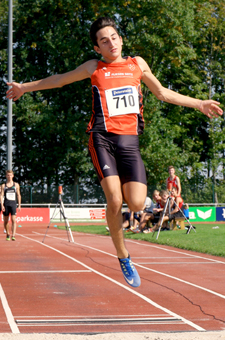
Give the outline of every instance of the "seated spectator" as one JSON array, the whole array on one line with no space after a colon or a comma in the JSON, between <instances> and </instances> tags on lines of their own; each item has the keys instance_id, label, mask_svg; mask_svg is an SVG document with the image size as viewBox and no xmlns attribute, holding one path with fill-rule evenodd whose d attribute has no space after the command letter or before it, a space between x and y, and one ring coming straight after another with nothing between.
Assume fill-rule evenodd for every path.
<instances>
[{"instance_id":1,"label":"seated spectator","mask_svg":"<svg viewBox=\"0 0 225 340\"><path fill-rule=\"evenodd\" d=\"M138 213L136 213L132 211L131 212L129 208L128 211L127 211L122 214L123 216L123 225L122 223L123 230L125 230L127 231L131 229L135 229L136 228L138 223L140 220Z\"/></svg>"},{"instance_id":2,"label":"seated spectator","mask_svg":"<svg viewBox=\"0 0 225 340\"><path fill-rule=\"evenodd\" d=\"M187 203L184 203L182 209L184 214L187 220L188 218L189 220L189 207Z\"/></svg>"},{"instance_id":3,"label":"seated spectator","mask_svg":"<svg viewBox=\"0 0 225 340\"><path fill-rule=\"evenodd\" d=\"M166 203L169 196L169 194L167 190L163 190L159 193L156 189L153 194L153 198L156 202L156 206L154 207L152 212L146 214L141 216L141 221L138 229L132 230L135 233L142 233L142 232L146 234L153 231L155 230L152 228L146 228L146 224L150 219L150 221L153 225L157 223L159 220L161 212L163 211Z\"/></svg>"},{"instance_id":4,"label":"seated spectator","mask_svg":"<svg viewBox=\"0 0 225 340\"><path fill-rule=\"evenodd\" d=\"M158 230L159 227L162 221L163 224L165 222L174 220L174 221L179 218L184 218L183 213L181 210L183 206L183 200L181 196L179 194L178 196L178 191L176 187L172 187L172 189L171 193L173 197L172 202L172 210L170 214L169 214L168 210L165 214L164 217L162 215L161 217L157 224L152 228L153 231Z\"/></svg>"},{"instance_id":5,"label":"seated spectator","mask_svg":"<svg viewBox=\"0 0 225 340\"><path fill-rule=\"evenodd\" d=\"M152 211L154 207L154 203L152 202L151 198L147 196L145 200L144 206L141 212L139 213L148 212L152 212Z\"/></svg>"},{"instance_id":6,"label":"seated spectator","mask_svg":"<svg viewBox=\"0 0 225 340\"><path fill-rule=\"evenodd\" d=\"M146 225L149 220L151 220L151 223L155 223L158 221L160 212L159 214L157 211L154 211L158 208L160 208L160 204L161 198L158 190L155 190L153 193L153 199L156 203L157 204L153 204L153 202L149 208L145 208L140 218L140 223L137 229L131 230L135 233L144 232L146 231Z\"/></svg>"},{"instance_id":7,"label":"seated spectator","mask_svg":"<svg viewBox=\"0 0 225 340\"><path fill-rule=\"evenodd\" d=\"M122 225L123 229L123 230L128 231L131 229L135 229L140 221L140 217L139 217L138 213L136 213L132 211L128 208L127 211L126 211L122 213L123 221ZM109 231L109 227L107 225L106 230Z\"/></svg>"}]
</instances>

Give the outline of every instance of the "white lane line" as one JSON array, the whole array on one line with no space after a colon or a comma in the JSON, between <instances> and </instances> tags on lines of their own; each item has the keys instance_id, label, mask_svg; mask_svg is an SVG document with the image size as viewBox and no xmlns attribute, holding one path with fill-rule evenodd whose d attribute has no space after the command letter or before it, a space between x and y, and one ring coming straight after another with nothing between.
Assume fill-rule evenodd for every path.
<instances>
[{"instance_id":1,"label":"white lane line","mask_svg":"<svg viewBox=\"0 0 225 340\"><path fill-rule=\"evenodd\" d=\"M147 244L145 243L141 243L137 241L131 239L127 239L126 237L125 242L127 242L132 243L146 247L153 248L154 248L168 252L170 252L182 255L187 257L203 259L210 262L214 262L220 264L224 264L225 266L225 261L213 259L198 255L182 252L178 250L169 249L165 248L161 245L158 246L151 243ZM74 232L76 235L76 233L80 235L81 234L86 236L88 235L89 236L101 238L108 238L108 236L91 234L78 232ZM45 235L37 232L35 232L33 230L32 234L29 234L30 235L34 234L43 235ZM51 235L51 237L53 237L57 239L63 239L56 236L55 237ZM152 257L155 258L161 258L159 257ZM65 239L65 241L68 241L68 239ZM213 255L211 255L217 257L219 256ZM137 257L131 257L134 258L139 258ZM168 258L167 255L166 258ZM175 258L173 257L172 257L170 258Z\"/></svg>"},{"instance_id":2,"label":"white lane line","mask_svg":"<svg viewBox=\"0 0 225 340\"><path fill-rule=\"evenodd\" d=\"M207 262L200 262L202 261L196 262L174 262L176 261L170 262L144 262L141 261L137 263L143 265L145 264L146 266L146 264L151 265L173 265L178 266L176 265L181 265L185 264L192 265L192 266L196 264L210 264ZM132 258L132 262L134 258L135 259L133 256ZM216 263L211 263L214 264L216 265Z\"/></svg>"},{"instance_id":3,"label":"white lane line","mask_svg":"<svg viewBox=\"0 0 225 340\"><path fill-rule=\"evenodd\" d=\"M137 314L129 315L114 315L104 314L104 318L106 319L111 318L136 318L137 316ZM154 318L165 317L165 314L157 314L145 315L147 314L141 315L140 313L139 318ZM57 315L59 316L54 315L54 316L49 315L45 315L41 317L46 320L50 318L52 319L65 318L65 315ZM71 318L75 319L79 318L86 319L90 318L90 315L72 315L66 317L71 319ZM28 315L30 316L23 315L23 318L30 319L35 319L38 317L35 315ZM16 316L14 317L18 319L22 317L20 316ZM93 317L93 319L97 318L99 317Z\"/></svg>"},{"instance_id":4,"label":"white lane line","mask_svg":"<svg viewBox=\"0 0 225 340\"><path fill-rule=\"evenodd\" d=\"M163 248L163 246L157 246L150 244L141 243L133 240L127 239L126 238L126 243L127 241L131 243L132 243L146 247L154 248L168 252L170 252L178 254L185 255L189 257L196 258L198 258L206 260L210 262L216 262L214 263L224 264L225 266L225 261L219 260L217 260L209 258L203 256L197 255L192 254L183 252L176 250Z\"/></svg>"},{"instance_id":5,"label":"white lane line","mask_svg":"<svg viewBox=\"0 0 225 340\"><path fill-rule=\"evenodd\" d=\"M196 324L169 310L156 303L150 299L127 286L109 277L79 261L72 257L62 252L57 249L47 245L42 242L33 239L25 236L21 235L23 237L39 244L53 250L54 251L77 263L86 268L90 270L94 273L110 281L137 296L148 303L159 309L172 316L176 318L178 318L185 323L199 331L204 331L206 330Z\"/></svg>"},{"instance_id":6,"label":"white lane line","mask_svg":"<svg viewBox=\"0 0 225 340\"><path fill-rule=\"evenodd\" d=\"M5 312L6 317L12 332L12 333L16 334L20 333L20 332L14 320L14 318L12 314L11 310L9 306L5 295L2 287L0 283L0 299L2 303L3 308Z\"/></svg>"},{"instance_id":7,"label":"white lane line","mask_svg":"<svg viewBox=\"0 0 225 340\"><path fill-rule=\"evenodd\" d=\"M135 265L136 266L142 268L146 270L151 271L157 274L168 277L175 280L186 284L202 290L219 297L225 299L225 296L216 292L198 285L192 283L170 275L147 267L145 267L137 263L132 261ZM118 257L114 255L98 249L82 244L75 242L72 244L76 244L80 246L88 248L107 255L110 256L117 258ZM61 240L62 239L55 237L51 237L54 238ZM143 245L141 244L139 243L139 245Z\"/></svg>"},{"instance_id":8,"label":"white lane line","mask_svg":"<svg viewBox=\"0 0 225 340\"><path fill-rule=\"evenodd\" d=\"M82 273L86 272L89 273L93 271L89 270L48 270L50 271L46 270L41 270L43 271L0 271L0 274L10 274L27 273L25 274L30 273L49 273L47 274L52 273Z\"/></svg>"}]
</instances>

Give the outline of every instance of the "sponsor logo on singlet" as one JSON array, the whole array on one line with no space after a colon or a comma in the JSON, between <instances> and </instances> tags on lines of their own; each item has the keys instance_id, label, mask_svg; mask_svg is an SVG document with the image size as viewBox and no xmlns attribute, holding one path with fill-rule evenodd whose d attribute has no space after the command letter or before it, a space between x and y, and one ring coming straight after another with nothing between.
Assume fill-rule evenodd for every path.
<instances>
[{"instance_id":1,"label":"sponsor logo on singlet","mask_svg":"<svg viewBox=\"0 0 225 340\"><path fill-rule=\"evenodd\" d=\"M128 77L133 78L133 73L129 72L124 72L126 73L122 72L115 73L108 71L110 72L105 72L105 78L119 78L123 77L121 78L126 77L126 78Z\"/></svg>"}]
</instances>

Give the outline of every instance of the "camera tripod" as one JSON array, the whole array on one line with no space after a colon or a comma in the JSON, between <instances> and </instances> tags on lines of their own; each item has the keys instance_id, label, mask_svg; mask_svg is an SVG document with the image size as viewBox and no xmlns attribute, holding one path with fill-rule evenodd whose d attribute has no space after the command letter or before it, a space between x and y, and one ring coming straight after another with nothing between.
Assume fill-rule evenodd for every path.
<instances>
[{"instance_id":1,"label":"camera tripod","mask_svg":"<svg viewBox=\"0 0 225 340\"><path fill-rule=\"evenodd\" d=\"M59 186L59 198L56 206L55 207L52 217L51 216L50 221L43 239L42 243L44 243L44 241L51 223L52 223L52 220L58 215L56 214L60 213L60 217L62 216L65 222L65 227L67 232L68 240L69 242L73 242L74 244L74 239L72 234L68 219L67 218L65 215L65 211L64 206L62 199L62 188L63 187ZM57 209L59 209L58 213L57 211Z\"/></svg>"},{"instance_id":2,"label":"camera tripod","mask_svg":"<svg viewBox=\"0 0 225 340\"><path fill-rule=\"evenodd\" d=\"M174 201L170 195L167 199L166 203L164 207L160 224L156 238L156 240L158 239L162 226L163 220L167 210L168 205L169 207L169 216L170 218L171 208L170 201L173 200L173 203L178 209L181 213L182 215L183 216L178 219L183 219L189 224L188 229L186 234L189 234L191 230L194 230L196 233L196 228L192 225L188 219L184 214L182 210L182 208L181 210L175 201ZM151 236L154 236L154 232L153 235Z\"/></svg>"}]
</instances>

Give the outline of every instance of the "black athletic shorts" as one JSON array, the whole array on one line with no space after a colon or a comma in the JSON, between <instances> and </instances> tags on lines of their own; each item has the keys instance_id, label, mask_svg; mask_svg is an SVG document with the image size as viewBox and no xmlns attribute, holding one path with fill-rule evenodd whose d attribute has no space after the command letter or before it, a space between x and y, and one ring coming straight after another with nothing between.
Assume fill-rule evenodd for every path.
<instances>
[{"instance_id":1,"label":"black athletic shorts","mask_svg":"<svg viewBox=\"0 0 225 340\"><path fill-rule=\"evenodd\" d=\"M3 213L4 216L9 216L9 214L13 215L11 216L16 215L16 208L17 208L16 204L14 205L6 205L5 207L5 211Z\"/></svg>"},{"instance_id":2,"label":"black athletic shorts","mask_svg":"<svg viewBox=\"0 0 225 340\"><path fill-rule=\"evenodd\" d=\"M139 145L139 139L137 135L119 135L111 133L103 133L91 132L89 140L89 152L94 166L100 181L106 177L111 176L118 175L120 178L122 184L133 181L142 183L147 185L146 176L144 165L140 154Z\"/></svg>"}]
</instances>

